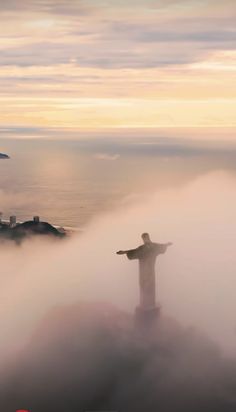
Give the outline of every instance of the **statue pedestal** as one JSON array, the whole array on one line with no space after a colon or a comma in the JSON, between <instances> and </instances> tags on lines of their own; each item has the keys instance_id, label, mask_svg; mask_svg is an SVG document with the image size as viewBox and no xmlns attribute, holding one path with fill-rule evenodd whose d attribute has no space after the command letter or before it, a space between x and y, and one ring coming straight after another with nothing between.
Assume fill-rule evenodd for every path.
<instances>
[{"instance_id":1,"label":"statue pedestal","mask_svg":"<svg viewBox=\"0 0 236 412\"><path fill-rule=\"evenodd\" d=\"M136 308L135 315L135 320L138 325L149 326L153 324L160 316L161 309L161 305L157 305L154 307L149 309L145 309L139 306Z\"/></svg>"}]
</instances>

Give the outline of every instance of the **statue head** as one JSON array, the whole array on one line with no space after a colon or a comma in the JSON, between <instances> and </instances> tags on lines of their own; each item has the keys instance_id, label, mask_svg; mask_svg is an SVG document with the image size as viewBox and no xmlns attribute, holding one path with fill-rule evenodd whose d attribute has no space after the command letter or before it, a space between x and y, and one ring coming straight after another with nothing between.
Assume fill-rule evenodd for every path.
<instances>
[{"instance_id":1,"label":"statue head","mask_svg":"<svg viewBox=\"0 0 236 412\"><path fill-rule=\"evenodd\" d=\"M150 237L148 233L143 233L141 237L142 237L144 244L151 243L151 241Z\"/></svg>"}]
</instances>

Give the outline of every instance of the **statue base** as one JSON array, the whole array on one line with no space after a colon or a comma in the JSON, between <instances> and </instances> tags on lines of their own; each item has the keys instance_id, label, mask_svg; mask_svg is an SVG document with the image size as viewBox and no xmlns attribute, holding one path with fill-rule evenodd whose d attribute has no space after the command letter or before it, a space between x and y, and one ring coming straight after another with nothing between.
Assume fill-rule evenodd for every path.
<instances>
[{"instance_id":1,"label":"statue base","mask_svg":"<svg viewBox=\"0 0 236 412\"><path fill-rule=\"evenodd\" d=\"M135 314L135 318L136 324L146 326L152 325L160 316L161 309L161 305L158 305L152 308L145 309L139 306L136 309Z\"/></svg>"}]
</instances>

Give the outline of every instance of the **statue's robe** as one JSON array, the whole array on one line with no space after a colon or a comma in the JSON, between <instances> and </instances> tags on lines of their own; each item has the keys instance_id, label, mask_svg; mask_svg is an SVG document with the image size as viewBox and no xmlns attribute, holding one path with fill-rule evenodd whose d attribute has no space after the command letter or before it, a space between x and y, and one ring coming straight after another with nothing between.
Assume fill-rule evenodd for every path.
<instances>
[{"instance_id":1,"label":"statue's robe","mask_svg":"<svg viewBox=\"0 0 236 412\"><path fill-rule=\"evenodd\" d=\"M167 245L150 242L143 245L135 249L127 251L127 257L132 260L133 259L139 259L139 274L140 296L140 307L146 310L155 308L156 304L156 294L155 271L155 267L156 257L160 254L164 254L167 248Z\"/></svg>"}]
</instances>

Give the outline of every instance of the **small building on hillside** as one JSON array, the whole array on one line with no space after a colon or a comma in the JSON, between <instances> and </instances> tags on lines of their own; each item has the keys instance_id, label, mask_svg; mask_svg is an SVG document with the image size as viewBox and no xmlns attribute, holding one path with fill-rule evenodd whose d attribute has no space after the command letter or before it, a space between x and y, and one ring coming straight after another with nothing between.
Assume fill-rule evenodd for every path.
<instances>
[{"instance_id":1,"label":"small building on hillside","mask_svg":"<svg viewBox=\"0 0 236 412\"><path fill-rule=\"evenodd\" d=\"M4 222L0 219L0 238L5 239L20 241L28 237L33 236L48 236L56 238L62 238L66 236L65 231L58 230L57 228L47 222L41 222L39 216L35 216L32 220L26 221L22 223L17 223L16 216L11 216L9 222Z\"/></svg>"}]
</instances>

